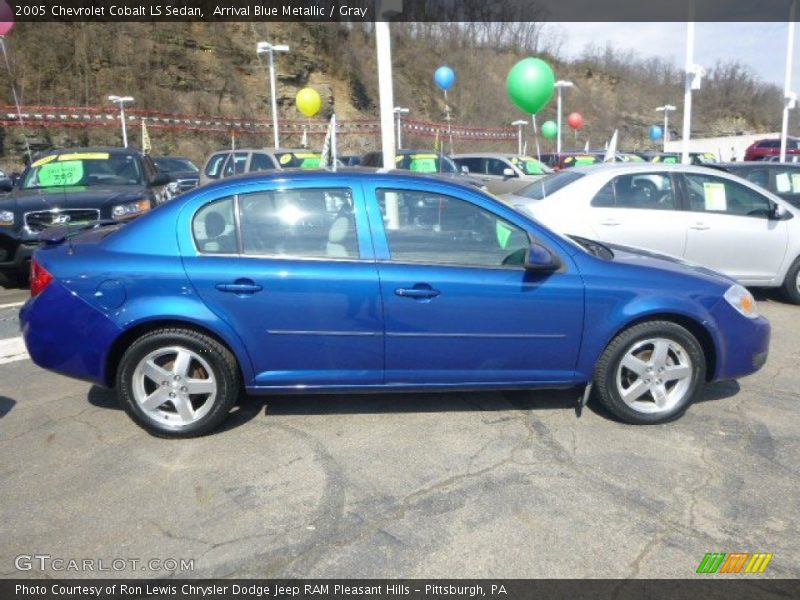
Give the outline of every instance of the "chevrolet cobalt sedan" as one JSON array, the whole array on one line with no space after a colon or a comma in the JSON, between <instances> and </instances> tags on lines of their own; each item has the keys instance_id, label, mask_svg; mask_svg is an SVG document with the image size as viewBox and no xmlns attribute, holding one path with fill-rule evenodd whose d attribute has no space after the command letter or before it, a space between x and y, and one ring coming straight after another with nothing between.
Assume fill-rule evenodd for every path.
<instances>
[{"instance_id":1,"label":"chevrolet cobalt sedan","mask_svg":"<svg viewBox=\"0 0 800 600\"><path fill-rule=\"evenodd\" d=\"M655 254L559 235L472 186L410 173L349 170L341 172L286 172L235 177L193 190L125 225L103 223L82 232L61 228L47 230L32 263L31 296L20 315L25 342L33 360L44 368L116 389L121 405L138 424L159 437L188 437L208 433L223 421L240 394L548 388L583 386L619 419L636 424L660 423L681 416L708 381L741 377L760 369L767 357L770 328L748 291L723 275Z\"/></svg>"}]
</instances>

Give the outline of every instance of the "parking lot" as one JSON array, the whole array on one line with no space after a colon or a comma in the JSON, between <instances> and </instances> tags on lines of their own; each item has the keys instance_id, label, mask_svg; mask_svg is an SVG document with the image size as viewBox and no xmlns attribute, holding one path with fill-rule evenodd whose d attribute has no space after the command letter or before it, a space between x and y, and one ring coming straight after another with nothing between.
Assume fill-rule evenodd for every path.
<instances>
[{"instance_id":1,"label":"parking lot","mask_svg":"<svg viewBox=\"0 0 800 600\"><path fill-rule=\"evenodd\" d=\"M591 407L576 416L576 392L266 397L245 399L219 432L200 439L174 441L151 438L118 409L112 392L43 371L20 356L0 360L0 503L3 508L0 576L42 577L40 570L17 571L15 557L36 554L65 559L192 560L192 568L176 573L188 577L691 577L706 552L767 552L775 554L763 577L800 577L798 470L800 443L798 372L800 309L760 293L760 307L773 323L773 339L768 366L751 378L708 386L703 399L680 420L663 426L635 427L618 423ZM16 337L15 305L27 294L24 290L0 290L0 338ZM105 576L163 576L171 573L138 565ZM49 568L45 575L73 577L98 576L98 572L62 572Z\"/></svg>"}]
</instances>

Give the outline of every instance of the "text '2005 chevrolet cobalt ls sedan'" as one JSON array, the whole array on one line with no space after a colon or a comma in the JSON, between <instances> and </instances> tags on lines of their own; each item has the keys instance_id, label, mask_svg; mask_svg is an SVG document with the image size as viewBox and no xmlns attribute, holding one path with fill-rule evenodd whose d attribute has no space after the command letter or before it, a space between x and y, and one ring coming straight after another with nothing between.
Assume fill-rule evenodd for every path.
<instances>
[{"instance_id":1,"label":"text '2005 chevrolet cobalt ls sedan'","mask_svg":"<svg viewBox=\"0 0 800 600\"><path fill-rule=\"evenodd\" d=\"M129 224L76 231L50 229L32 264L31 298L21 310L23 333L30 355L39 366L116 389L120 402L135 421L157 436L186 437L207 433L222 422L243 388L247 393L438 390L565 387L592 383L598 400L620 419L637 424L660 423L682 415L707 381L735 378L757 371L766 361L770 330L748 291L723 275L658 255L561 236L473 187L417 175L351 170L344 172L293 172L232 178L187 193Z\"/></svg>"}]
</instances>

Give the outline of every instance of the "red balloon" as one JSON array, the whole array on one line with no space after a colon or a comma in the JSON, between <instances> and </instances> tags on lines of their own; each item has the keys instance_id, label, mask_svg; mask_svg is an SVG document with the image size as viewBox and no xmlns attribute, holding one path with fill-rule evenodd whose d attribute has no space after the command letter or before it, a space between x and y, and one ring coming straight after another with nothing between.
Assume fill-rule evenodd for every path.
<instances>
[{"instance_id":1,"label":"red balloon","mask_svg":"<svg viewBox=\"0 0 800 600\"><path fill-rule=\"evenodd\" d=\"M567 122L570 127L576 130L581 128L584 124L584 120L581 114L577 112L572 112L567 118Z\"/></svg>"},{"instance_id":2,"label":"red balloon","mask_svg":"<svg viewBox=\"0 0 800 600\"><path fill-rule=\"evenodd\" d=\"M0 0L0 36L4 36L10 32L14 25L13 16L13 12L8 4L4 0Z\"/></svg>"}]
</instances>

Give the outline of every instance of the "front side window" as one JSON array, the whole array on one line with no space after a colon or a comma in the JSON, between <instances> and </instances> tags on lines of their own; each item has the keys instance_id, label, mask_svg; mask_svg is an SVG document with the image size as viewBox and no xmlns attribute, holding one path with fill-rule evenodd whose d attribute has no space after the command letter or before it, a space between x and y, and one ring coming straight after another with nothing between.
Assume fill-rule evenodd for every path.
<instances>
[{"instance_id":1,"label":"front side window","mask_svg":"<svg viewBox=\"0 0 800 600\"><path fill-rule=\"evenodd\" d=\"M391 259L400 262L488 267L523 264L526 252L530 244L529 237L525 231L492 213L464 200L440 194L416 191L383 189L377 191L377 198L382 213Z\"/></svg>"},{"instance_id":2,"label":"front side window","mask_svg":"<svg viewBox=\"0 0 800 600\"><path fill-rule=\"evenodd\" d=\"M771 203L766 197L747 187L733 181L713 176L694 174L684 174L691 211L768 218L772 210Z\"/></svg>"},{"instance_id":3,"label":"front side window","mask_svg":"<svg viewBox=\"0 0 800 600\"><path fill-rule=\"evenodd\" d=\"M239 195L239 215L243 253L251 255L261 255L324 258L358 258L359 254L352 195L349 189L323 189L316 188L266 191Z\"/></svg>"},{"instance_id":4,"label":"front side window","mask_svg":"<svg viewBox=\"0 0 800 600\"><path fill-rule=\"evenodd\" d=\"M459 167L466 166L469 170L470 173L477 174L485 174L484 163L484 159L476 157L465 157L461 158L455 159L455 161Z\"/></svg>"},{"instance_id":5,"label":"front side window","mask_svg":"<svg viewBox=\"0 0 800 600\"><path fill-rule=\"evenodd\" d=\"M511 169L511 166L501 159L491 158L487 160L487 173L490 175L503 176L506 169Z\"/></svg>"},{"instance_id":6,"label":"front side window","mask_svg":"<svg viewBox=\"0 0 800 600\"><path fill-rule=\"evenodd\" d=\"M591 203L592 207L662 210L676 210L678 206L671 180L668 175L653 173L638 173L615 177L610 181L596 194Z\"/></svg>"},{"instance_id":7,"label":"front side window","mask_svg":"<svg viewBox=\"0 0 800 600\"><path fill-rule=\"evenodd\" d=\"M233 254L237 252L237 241L234 214L234 197L227 197L203 206L195 215L192 224L192 231L196 246L201 253L212 254Z\"/></svg>"}]
</instances>

